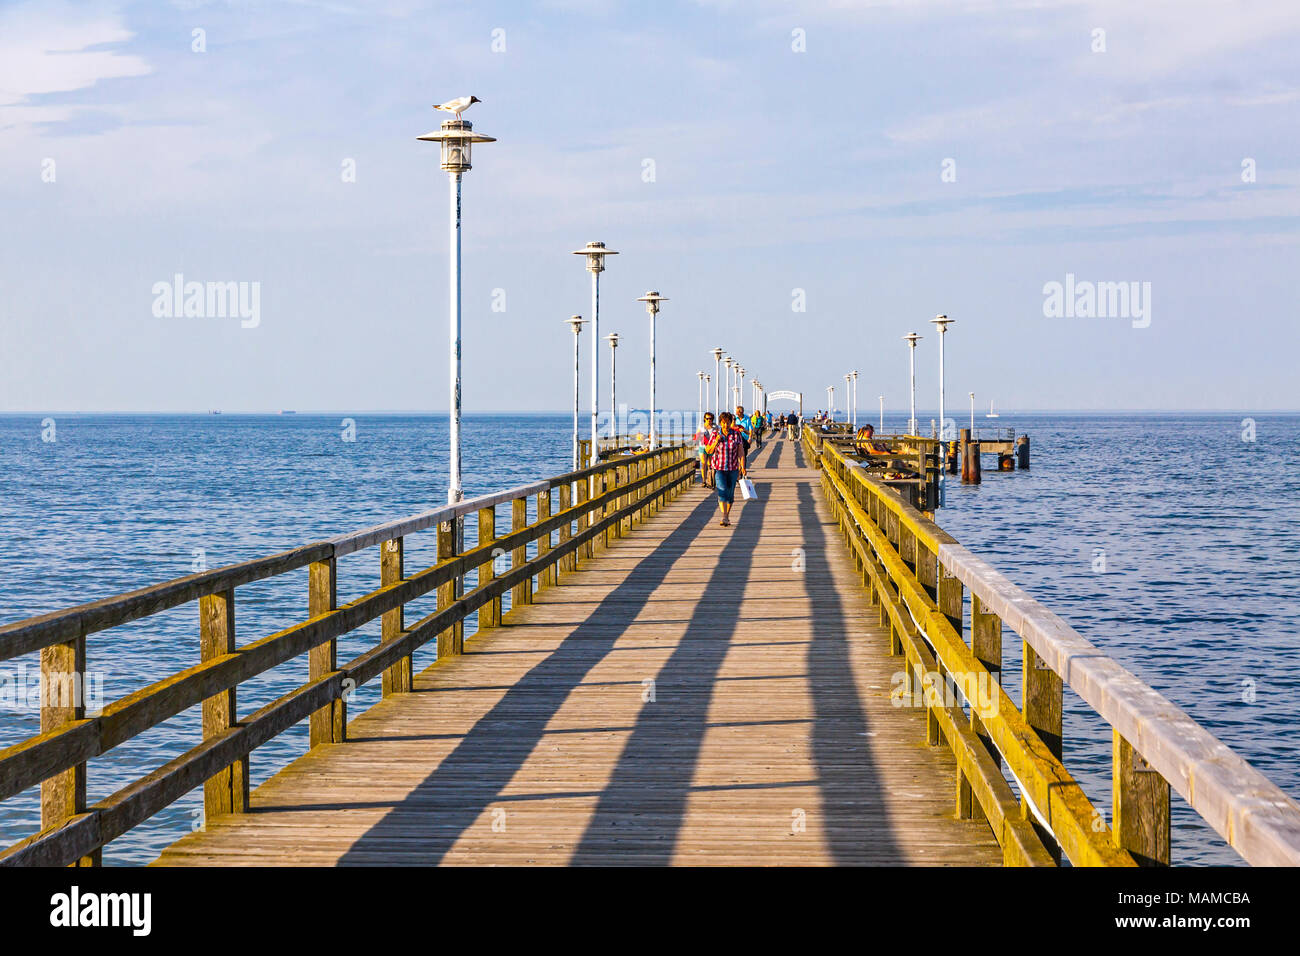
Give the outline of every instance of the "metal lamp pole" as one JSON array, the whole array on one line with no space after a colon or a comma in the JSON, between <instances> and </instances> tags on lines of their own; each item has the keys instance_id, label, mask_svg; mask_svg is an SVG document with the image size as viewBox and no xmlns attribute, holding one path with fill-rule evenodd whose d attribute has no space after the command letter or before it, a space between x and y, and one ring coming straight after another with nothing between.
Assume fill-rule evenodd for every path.
<instances>
[{"instance_id":1,"label":"metal lamp pole","mask_svg":"<svg viewBox=\"0 0 1300 956\"><path fill-rule=\"evenodd\" d=\"M911 399L909 425L909 435L916 435L917 431L916 424L915 391L915 353L916 343L923 337L914 332L910 333L902 338L909 342L911 394Z\"/></svg>"},{"instance_id":2,"label":"metal lamp pole","mask_svg":"<svg viewBox=\"0 0 1300 956\"><path fill-rule=\"evenodd\" d=\"M853 382L852 387L852 425L856 430L857 424L857 412L858 402L857 398L858 378L859 374L857 370L852 370L851 374Z\"/></svg>"},{"instance_id":3,"label":"metal lamp pole","mask_svg":"<svg viewBox=\"0 0 1300 956\"><path fill-rule=\"evenodd\" d=\"M704 409L704 377L705 373L702 371L697 371L698 384L697 405L697 428L703 417Z\"/></svg>"},{"instance_id":4,"label":"metal lamp pole","mask_svg":"<svg viewBox=\"0 0 1300 956\"><path fill-rule=\"evenodd\" d=\"M566 320L572 329L574 336L574 380L573 403L573 427L572 431L573 451L573 466L575 471L580 470L582 466L580 457L579 434L580 394L580 334L585 320L579 315L575 315Z\"/></svg>"},{"instance_id":5,"label":"metal lamp pole","mask_svg":"<svg viewBox=\"0 0 1300 956\"><path fill-rule=\"evenodd\" d=\"M734 397L733 376L732 371L735 366L735 360L729 356L725 360L727 371L725 394L727 395L728 405L730 411L730 406L734 405Z\"/></svg>"},{"instance_id":6,"label":"metal lamp pole","mask_svg":"<svg viewBox=\"0 0 1300 956\"><path fill-rule=\"evenodd\" d=\"M734 404L739 405L743 402L743 388L746 369L742 366L737 365L737 371L738 375L736 383L736 391Z\"/></svg>"},{"instance_id":7,"label":"metal lamp pole","mask_svg":"<svg viewBox=\"0 0 1300 956\"><path fill-rule=\"evenodd\" d=\"M828 395L828 410L829 420L833 423L835 410L834 405L834 395L835 389L833 385L826 388Z\"/></svg>"},{"instance_id":8,"label":"metal lamp pole","mask_svg":"<svg viewBox=\"0 0 1300 956\"><path fill-rule=\"evenodd\" d=\"M940 314L930 321L938 328L940 336L939 355L939 429L940 449L944 459L939 469L939 502L941 506L945 501L946 448L944 444L945 440L944 431L945 426L944 359L944 345L947 327L954 322L944 314Z\"/></svg>"},{"instance_id":9,"label":"metal lamp pole","mask_svg":"<svg viewBox=\"0 0 1300 956\"><path fill-rule=\"evenodd\" d=\"M450 411L449 432L449 479L448 502L454 504L462 500L461 428L462 391L461 372L461 182L463 173L471 169L471 150L474 143L494 142L495 138L473 132L472 123L457 118L443 122L439 131L418 136L417 140L441 143L441 168L449 173L450 199L449 240L449 402Z\"/></svg>"},{"instance_id":10,"label":"metal lamp pole","mask_svg":"<svg viewBox=\"0 0 1300 956\"><path fill-rule=\"evenodd\" d=\"M619 342L619 333L609 333L606 338L611 350L611 374L610 378L611 388L610 395L611 399L610 404L611 412L610 437L616 440L618 436L618 407L616 403L616 352Z\"/></svg>"},{"instance_id":11,"label":"metal lamp pole","mask_svg":"<svg viewBox=\"0 0 1300 956\"><path fill-rule=\"evenodd\" d=\"M592 274L592 303L591 312L592 334L591 365L591 454L590 465L598 464L597 442L598 438L598 404L599 384L598 380L599 358L599 275L605 269L604 260L605 256L619 254L606 248L604 242L595 241L587 243L584 249L574 251L573 254L586 257L586 269Z\"/></svg>"},{"instance_id":12,"label":"metal lamp pole","mask_svg":"<svg viewBox=\"0 0 1300 956\"><path fill-rule=\"evenodd\" d=\"M843 377L845 382L846 390L846 422L851 423L851 409L852 405L851 394L851 374L847 373Z\"/></svg>"},{"instance_id":13,"label":"metal lamp pole","mask_svg":"<svg viewBox=\"0 0 1300 956\"><path fill-rule=\"evenodd\" d=\"M969 392L970 404L970 426L971 438L975 437L974 433L975 429L975 392Z\"/></svg>"},{"instance_id":14,"label":"metal lamp pole","mask_svg":"<svg viewBox=\"0 0 1300 956\"><path fill-rule=\"evenodd\" d=\"M714 409L715 419L720 413L720 391L722 378L721 377L721 360L723 353L723 349L718 347L712 350L715 360L714 387Z\"/></svg>"},{"instance_id":15,"label":"metal lamp pole","mask_svg":"<svg viewBox=\"0 0 1300 956\"><path fill-rule=\"evenodd\" d=\"M656 291L649 291L643 297L638 297L637 301L645 302L647 311L650 316L650 424L649 446L651 451L657 447L657 437L655 381L655 333L656 317L662 301L667 301L667 297L663 297Z\"/></svg>"},{"instance_id":16,"label":"metal lamp pole","mask_svg":"<svg viewBox=\"0 0 1300 956\"><path fill-rule=\"evenodd\" d=\"M880 405L880 430L883 435L884 433L884 395L878 396Z\"/></svg>"}]
</instances>

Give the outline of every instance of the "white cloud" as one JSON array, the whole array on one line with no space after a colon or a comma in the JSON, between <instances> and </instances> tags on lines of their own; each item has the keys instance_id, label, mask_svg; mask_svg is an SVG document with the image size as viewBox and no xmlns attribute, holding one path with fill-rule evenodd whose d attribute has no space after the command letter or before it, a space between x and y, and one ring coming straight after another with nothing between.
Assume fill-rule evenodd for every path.
<instances>
[{"instance_id":1,"label":"white cloud","mask_svg":"<svg viewBox=\"0 0 1300 956\"><path fill-rule=\"evenodd\" d=\"M71 112L63 107L51 108L34 106L28 102L32 96L71 92L92 87L101 80L141 76L151 73L151 67L139 56L101 48L125 42L133 37L116 11L106 7L84 7L62 2L28 2L0 9L0 126L67 119Z\"/></svg>"}]
</instances>

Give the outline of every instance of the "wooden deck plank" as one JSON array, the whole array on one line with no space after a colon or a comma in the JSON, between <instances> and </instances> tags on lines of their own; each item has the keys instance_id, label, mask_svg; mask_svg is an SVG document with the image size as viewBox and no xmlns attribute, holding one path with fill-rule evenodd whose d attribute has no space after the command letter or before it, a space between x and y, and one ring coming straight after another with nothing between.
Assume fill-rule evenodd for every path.
<instances>
[{"instance_id":1,"label":"wooden deck plank","mask_svg":"<svg viewBox=\"0 0 1300 956\"><path fill-rule=\"evenodd\" d=\"M161 865L578 864L999 865L1002 855L986 825L954 817L954 764L947 748L926 746L923 713L890 706L891 675L898 669L820 495L817 472L804 467L796 443L783 440L765 446L752 470L760 499L737 504L732 528L719 528L714 504L700 488L687 492L579 570L467 646L464 656L420 673L412 693L386 698L350 722L347 742L316 747L253 791L250 813L221 818L163 851Z\"/></svg>"}]
</instances>

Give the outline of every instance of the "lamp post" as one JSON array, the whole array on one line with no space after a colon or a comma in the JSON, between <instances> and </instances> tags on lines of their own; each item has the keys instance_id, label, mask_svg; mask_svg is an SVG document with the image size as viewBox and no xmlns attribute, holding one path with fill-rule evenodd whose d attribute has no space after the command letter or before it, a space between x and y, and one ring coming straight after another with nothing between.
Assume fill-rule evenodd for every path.
<instances>
[{"instance_id":1,"label":"lamp post","mask_svg":"<svg viewBox=\"0 0 1300 956\"><path fill-rule=\"evenodd\" d=\"M910 383L911 399L909 425L909 435L916 435L917 431L916 422L915 397L915 353L916 343L923 337L914 332L910 333L902 338L910 343Z\"/></svg>"},{"instance_id":2,"label":"lamp post","mask_svg":"<svg viewBox=\"0 0 1300 956\"><path fill-rule=\"evenodd\" d=\"M585 256L587 269L592 275L592 303L591 312L592 334L591 365L591 466L598 463L597 441L598 437L598 380L599 328L599 275L605 269L604 262L605 256L619 254L606 248L604 242L588 242L584 249L574 251L573 254Z\"/></svg>"},{"instance_id":3,"label":"lamp post","mask_svg":"<svg viewBox=\"0 0 1300 956\"><path fill-rule=\"evenodd\" d=\"M851 423L852 420L851 415L852 400L851 395L851 385L852 377L850 373L846 373L843 377L845 382L846 392L846 422Z\"/></svg>"},{"instance_id":4,"label":"lamp post","mask_svg":"<svg viewBox=\"0 0 1300 956\"><path fill-rule=\"evenodd\" d=\"M704 377L705 373L702 371L697 371L698 385L697 412L697 421L696 426L697 428L703 417L704 407Z\"/></svg>"},{"instance_id":5,"label":"lamp post","mask_svg":"<svg viewBox=\"0 0 1300 956\"><path fill-rule=\"evenodd\" d=\"M449 503L454 504L463 499L461 453L461 276L461 182L463 173L471 169L472 144L496 141L493 137L474 133L471 122L457 118L443 122L439 131L423 134L417 140L441 143L441 168L448 172L450 189L449 250L449 396L450 400L449 443Z\"/></svg>"},{"instance_id":6,"label":"lamp post","mask_svg":"<svg viewBox=\"0 0 1300 956\"><path fill-rule=\"evenodd\" d=\"M715 419L720 413L721 362L723 352L722 348L718 347L713 349L713 353L715 360L714 387L714 409Z\"/></svg>"},{"instance_id":7,"label":"lamp post","mask_svg":"<svg viewBox=\"0 0 1300 956\"><path fill-rule=\"evenodd\" d=\"M662 301L667 301L666 297L662 297L657 291L649 291L644 295L636 300L645 302L647 311L650 316L650 428L649 443L650 451L657 448L657 432L655 398L655 331L656 317Z\"/></svg>"},{"instance_id":8,"label":"lamp post","mask_svg":"<svg viewBox=\"0 0 1300 956\"><path fill-rule=\"evenodd\" d=\"M828 395L828 413L829 419L832 423L834 420L834 413L835 409L834 404L834 397L835 387L831 385L826 387Z\"/></svg>"},{"instance_id":9,"label":"lamp post","mask_svg":"<svg viewBox=\"0 0 1300 956\"><path fill-rule=\"evenodd\" d=\"M942 441L945 419L944 368L944 344L947 327L955 322L945 315L941 314L929 321L937 326L940 335L939 358L939 436Z\"/></svg>"},{"instance_id":10,"label":"lamp post","mask_svg":"<svg viewBox=\"0 0 1300 956\"><path fill-rule=\"evenodd\" d=\"M728 406L730 411L730 406L734 405L734 397L733 376L732 371L735 366L735 362L733 358L729 356L725 359L725 363L727 370L727 375L725 393L727 396Z\"/></svg>"},{"instance_id":11,"label":"lamp post","mask_svg":"<svg viewBox=\"0 0 1300 956\"><path fill-rule=\"evenodd\" d=\"M618 407L616 403L616 352L619 342L619 333L609 333L606 338L611 350L611 372L610 381L611 385L610 398L611 419L610 428L610 437L616 440L618 436Z\"/></svg>"},{"instance_id":12,"label":"lamp post","mask_svg":"<svg viewBox=\"0 0 1300 956\"><path fill-rule=\"evenodd\" d=\"M743 366L737 365L737 378L734 404L739 405L743 402L743 387L746 370Z\"/></svg>"},{"instance_id":13,"label":"lamp post","mask_svg":"<svg viewBox=\"0 0 1300 956\"><path fill-rule=\"evenodd\" d=\"M884 433L884 395L878 396L880 405L880 430L883 435Z\"/></svg>"},{"instance_id":14,"label":"lamp post","mask_svg":"<svg viewBox=\"0 0 1300 956\"><path fill-rule=\"evenodd\" d=\"M938 435L940 442L941 461L946 462L945 428L944 359L944 345L947 327L954 322L944 314L940 314L930 321L938 328L940 337L939 354L939 426ZM941 507L945 502L945 481L946 469L942 463L938 473L939 487L939 503Z\"/></svg>"},{"instance_id":15,"label":"lamp post","mask_svg":"<svg viewBox=\"0 0 1300 956\"><path fill-rule=\"evenodd\" d=\"M579 443L580 383L580 349L579 344L582 327L584 320L580 315L575 315L566 320L572 329L574 336L574 363L573 420L572 438L573 446L573 465L575 472L581 468L580 448Z\"/></svg>"},{"instance_id":16,"label":"lamp post","mask_svg":"<svg viewBox=\"0 0 1300 956\"><path fill-rule=\"evenodd\" d=\"M705 386L704 387L706 407L707 408L708 395L709 395L711 388L717 388L713 381L713 376L707 372L704 377ZM715 421L716 419L716 413L715 415Z\"/></svg>"},{"instance_id":17,"label":"lamp post","mask_svg":"<svg viewBox=\"0 0 1300 956\"><path fill-rule=\"evenodd\" d=\"M975 393L973 391L969 393L970 403L970 427L971 437L974 438L975 424L975 405L974 401L975 397Z\"/></svg>"},{"instance_id":18,"label":"lamp post","mask_svg":"<svg viewBox=\"0 0 1300 956\"><path fill-rule=\"evenodd\" d=\"M856 430L857 424L857 409L858 405L857 396L857 384L859 372L856 370L851 371L852 381L852 400L851 404L852 410L852 425Z\"/></svg>"}]
</instances>

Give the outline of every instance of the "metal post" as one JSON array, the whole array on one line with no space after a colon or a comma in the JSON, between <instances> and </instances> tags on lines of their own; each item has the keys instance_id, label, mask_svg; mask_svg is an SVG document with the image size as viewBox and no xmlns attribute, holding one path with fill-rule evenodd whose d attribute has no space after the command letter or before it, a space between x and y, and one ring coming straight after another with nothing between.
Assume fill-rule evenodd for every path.
<instances>
[{"instance_id":1,"label":"metal post","mask_svg":"<svg viewBox=\"0 0 1300 956\"><path fill-rule=\"evenodd\" d=\"M452 171L449 175L451 205L449 227L450 262L449 273L450 298L449 363L450 416L449 427L449 482L448 503L455 504L463 499L461 452L461 318L461 173Z\"/></svg>"},{"instance_id":2,"label":"metal post","mask_svg":"<svg viewBox=\"0 0 1300 956\"><path fill-rule=\"evenodd\" d=\"M909 343L910 393L909 435L917 435L915 396L915 353L916 343L923 337L914 332L910 332L902 338Z\"/></svg>"},{"instance_id":3,"label":"metal post","mask_svg":"<svg viewBox=\"0 0 1300 956\"><path fill-rule=\"evenodd\" d=\"M943 314L939 314L931 322L937 326L940 335L939 356L939 407L938 436L940 443L940 448L946 451L944 432L945 422L945 386L944 363L944 348L947 328L953 321ZM945 501L945 469L941 466L939 473L939 505L943 505Z\"/></svg>"},{"instance_id":4,"label":"metal post","mask_svg":"<svg viewBox=\"0 0 1300 956\"><path fill-rule=\"evenodd\" d=\"M657 446L657 433L655 407L656 395L655 362L655 314L651 311L650 320L650 411L649 434L649 448L653 451Z\"/></svg>"},{"instance_id":5,"label":"metal post","mask_svg":"<svg viewBox=\"0 0 1300 956\"><path fill-rule=\"evenodd\" d=\"M590 424L591 442L589 465L595 466L598 462L598 403L599 383L598 379L599 331L599 271L592 270L592 323L591 382L591 420Z\"/></svg>"},{"instance_id":6,"label":"metal post","mask_svg":"<svg viewBox=\"0 0 1300 956\"><path fill-rule=\"evenodd\" d=\"M611 348L611 380L610 404L611 412L610 437L616 441L618 434L618 416L616 400L616 354L619 338L617 334L611 333L607 338Z\"/></svg>"},{"instance_id":7,"label":"metal post","mask_svg":"<svg viewBox=\"0 0 1300 956\"><path fill-rule=\"evenodd\" d=\"M581 462L579 438L580 396L580 334L583 321L582 316L574 315L568 321L574 334L574 365L573 418L572 438L573 444L572 458L574 471L580 470L582 466Z\"/></svg>"},{"instance_id":8,"label":"metal post","mask_svg":"<svg viewBox=\"0 0 1300 956\"><path fill-rule=\"evenodd\" d=\"M909 434L914 436L917 432L915 406L915 367L914 363L915 347L915 343L913 343L909 351L910 359L910 398Z\"/></svg>"},{"instance_id":9,"label":"metal post","mask_svg":"<svg viewBox=\"0 0 1300 956\"><path fill-rule=\"evenodd\" d=\"M714 406L715 422L720 412L720 395L722 379L721 372L721 359L722 351L719 347L714 349L715 363L714 386Z\"/></svg>"},{"instance_id":10,"label":"metal post","mask_svg":"<svg viewBox=\"0 0 1300 956\"><path fill-rule=\"evenodd\" d=\"M879 398L880 408L880 430L881 434L884 434L884 396L880 394Z\"/></svg>"}]
</instances>

